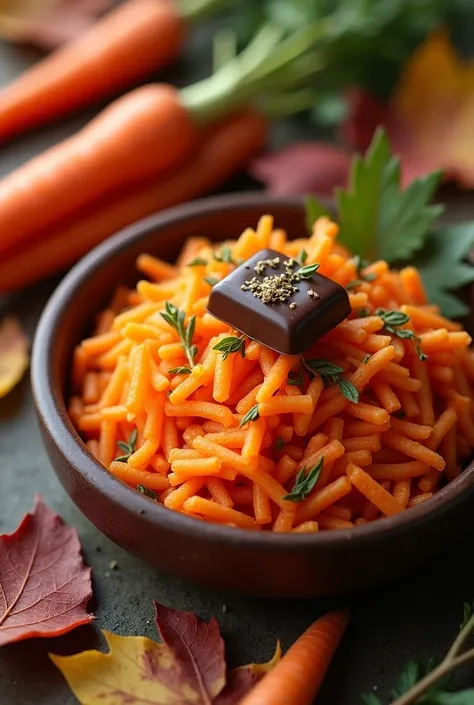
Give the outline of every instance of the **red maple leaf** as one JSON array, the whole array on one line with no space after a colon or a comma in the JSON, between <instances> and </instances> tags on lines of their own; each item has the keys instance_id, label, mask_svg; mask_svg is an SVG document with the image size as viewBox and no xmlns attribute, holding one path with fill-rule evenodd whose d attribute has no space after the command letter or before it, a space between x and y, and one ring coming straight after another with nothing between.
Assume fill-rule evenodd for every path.
<instances>
[{"instance_id":1,"label":"red maple leaf","mask_svg":"<svg viewBox=\"0 0 474 705\"><path fill-rule=\"evenodd\" d=\"M81 547L75 530L65 525L57 514L48 508L38 495L32 512L25 515L19 527L13 534L0 536L0 646L13 642L33 637L51 637L63 634L95 618L84 610L91 596L91 569L86 567L81 556Z\"/></svg>"}]
</instances>

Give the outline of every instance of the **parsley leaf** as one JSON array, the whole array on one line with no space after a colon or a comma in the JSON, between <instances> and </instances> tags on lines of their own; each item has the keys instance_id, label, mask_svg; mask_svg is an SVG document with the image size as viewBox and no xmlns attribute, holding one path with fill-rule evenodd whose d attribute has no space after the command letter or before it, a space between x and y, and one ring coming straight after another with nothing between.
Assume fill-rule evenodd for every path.
<instances>
[{"instance_id":1,"label":"parsley leaf","mask_svg":"<svg viewBox=\"0 0 474 705\"><path fill-rule=\"evenodd\" d=\"M240 353L242 358L246 357L245 356L245 339L241 336L237 337L233 336L228 336L219 341L212 349L221 351L223 360L227 358L229 354L236 353Z\"/></svg>"},{"instance_id":2,"label":"parsley leaf","mask_svg":"<svg viewBox=\"0 0 474 705\"><path fill-rule=\"evenodd\" d=\"M320 375L325 386L337 385L345 398L354 403L358 403L359 399L359 393L355 386L349 381L342 378L343 368L324 359L315 358L303 360L304 365L309 372Z\"/></svg>"},{"instance_id":3,"label":"parsley leaf","mask_svg":"<svg viewBox=\"0 0 474 705\"><path fill-rule=\"evenodd\" d=\"M392 156L389 143L384 130L378 129L364 158L357 156L352 160L349 190L336 189L336 200L339 211L340 232L338 241L354 253L371 259L380 258L392 262L410 259L414 253L423 247L430 224L439 216L443 209L441 205L428 205L439 183L440 173L436 172L415 180L402 191L400 184L400 161Z\"/></svg>"},{"instance_id":4,"label":"parsley leaf","mask_svg":"<svg viewBox=\"0 0 474 705\"><path fill-rule=\"evenodd\" d=\"M119 449L123 451L124 455L115 458L115 462L128 462L129 458L135 452L138 433L137 429L134 429L131 433L128 442L121 441L117 441L117 445Z\"/></svg>"},{"instance_id":5,"label":"parsley leaf","mask_svg":"<svg viewBox=\"0 0 474 705\"><path fill-rule=\"evenodd\" d=\"M214 277L209 276L205 276L203 280L210 286L212 287L216 284L219 283L220 280Z\"/></svg>"},{"instance_id":6,"label":"parsley leaf","mask_svg":"<svg viewBox=\"0 0 474 705\"><path fill-rule=\"evenodd\" d=\"M259 415L258 404L255 404L245 415L242 419L239 424L239 427L242 427L249 422L256 421L259 417Z\"/></svg>"},{"instance_id":7,"label":"parsley leaf","mask_svg":"<svg viewBox=\"0 0 474 705\"><path fill-rule=\"evenodd\" d=\"M453 293L461 287L471 284L474 280L474 267L464 261L467 255L474 245L474 223L461 223L437 229L430 233L423 249L416 258L415 265L419 269L430 303L440 306L444 315L450 318L460 318L468 313L468 306Z\"/></svg>"},{"instance_id":8,"label":"parsley leaf","mask_svg":"<svg viewBox=\"0 0 474 705\"><path fill-rule=\"evenodd\" d=\"M281 498L281 499L293 502L300 502L304 500L314 488L320 476L324 462L324 458L321 458L316 465L315 465L307 471L304 465L295 478L295 482L292 491Z\"/></svg>"},{"instance_id":9,"label":"parsley leaf","mask_svg":"<svg viewBox=\"0 0 474 705\"><path fill-rule=\"evenodd\" d=\"M399 697L410 690L425 674L425 673L420 664L412 660L407 662L397 680L391 694L394 699Z\"/></svg>"},{"instance_id":10,"label":"parsley leaf","mask_svg":"<svg viewBox=\"0 0 474 705\"><path fill-rule=\"evenodd\" d=\"M196 258L187 264L188 267L200 266L204 266L208 264L207 260L200 258Z\"/></svg>"}]
</instances>

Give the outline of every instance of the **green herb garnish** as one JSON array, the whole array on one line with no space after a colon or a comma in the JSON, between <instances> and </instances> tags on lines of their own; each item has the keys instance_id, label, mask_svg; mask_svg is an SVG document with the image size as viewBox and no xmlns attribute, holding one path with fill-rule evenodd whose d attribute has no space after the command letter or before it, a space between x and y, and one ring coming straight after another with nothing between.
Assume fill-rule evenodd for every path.
<instances>
[{"instance_id":1,"label":"green herb garnish","mask_svg":"<svg viewBox=\"0 0 474 705\"><path fill-rule=\"evenodd\" d=\"M320 265L317 263L314 264L306 265L297 270L296 274L302 279L310 279L315 272L316 272Z\"/></svg>"},{"instance_id":2,"label":"green herb garnish","mask_svg":"<svg viewBox=\"0 0 474 705\"><path fill-rule=\"evenodd\" d=\"M177 366L179 367L170 368L168 371L169 374L189 374L191 373L191 369L187 367L183 366Z\"/></svg>"},{"instance_id":3,"label":"green herb garnish","mask_svg":"<svg viewBox=\"0 0 474 705\"><path fill-rule=\"evenodd\" d=\"M216 261L231 264L236 264L232 257L232 253L231 249L227 246L222 246L218 253L214 253L213 257Z\"/></svg>"},{"instance_id":4,"label":"green herb garnish","mask_svg":"<svg viewBox=\"0 0 474 705\"><path fill-rule=\"evenodd\" d=\"M468 604L464 604L463 617L459 632L443 660L437 664L432 658L426 665L421 664L412 660L407 663L396 682L391 694L391 705L446 705L472 705L474 701L474 689L470 688L460 691L453 691L452 675L455 670L469 662L474 662L474 648L466 649L466 644L474 633L474 617L472 607ZM364 705L382 705L382 701L374 693L363 696Z\"/></svg>"},{"instance_id":5,"label":"green herb garnish","mask_svg":"<svg viewBox=\"0 0 474 705\"><path fill-rule=\"evenodd\" d=\"M287 379L287 384L290 386L299 386L303 383L304 377L303 379L303 374L300 370L300 372L290 372Z\"/></svg>"},{"instance_id":6,"label":"green herb garnish","mask_svg":"<svg viewBox=\"0 0 474 705\"><path fill-rule=\"evenodd\" d=\"M190 267L199 266L204 266L208 264L207 260L200 258L195 258L190 262L186 265Z\"/></svg>"},{"instance_id":7,"label":"green herb garnish","mask_svg":"<svg viewBox=\"0 0 474 705\"><path fill-rule=\"evenodd\" d=\"M239 427L243 427L246 424L250 422L255 421L259 418L259 413L258 404L255 404L245 415L242 419L239 424Z\"/></svg>"},{"instance_id":8,"label":"green herb garnish","mask_svg":"<svg viewBox=\"0 0 474 705\"><path fill-rule=\"evenodd\" d=\"M157 499L157 494L155 491L151 490L144 486L140 484L138 485L137 485L136 489L143 494L148 497L155 500Z\"/></svg>"},{"instance_id":9,"label":"green herb garnish","mask_svg":"<svg viewBox=\"0 0 474 705\"><path fill-rule=\"evenodd\" d=\"M214 277L210 276L207 276L202 279L208 284L208 285L212 287L218 283L219 283L220 280Z\"/></svg>"},{"instance_id":10,"label":"green herb garnish","mask_svg":"<svg viewBox=\"0 0 474 705\"><path fill-rule=\"evenodd\" d=\"M173 328L177 331L185 354L191 368L194 367L194 359L197 352L197 346L192 344L192 339L195 331L196 315L190 317L187 326L185 326L185 312L178 310L176 306L167 301L165 304L165 312L160 312L164 320Z\"/></svg>"},{"instance_id":11,"label":"green herb garnish","mask_svg":"<svg viewBox=\"0 0 474 705\"><path fill-rule=\"evenodd\" d=\"M221 351L223 360L225 360L229 354L240 353L242 358L246 357L245 356L245 340L243 336L236 337L234 336L228 336L219 341L212 349Z\"/></svg>"},{"instance_id":12,"label":"green herb garnish","mask_svg":"<svg viewBox=\"0 0 474 705\"><path fill-rule=\"evenodd\" d=\"M305 263L307 259L308 255L306 251L307 250L302 249L298 254L296 259L299 264L303 266Z\"/></svg>"},{"instance_id":13,"label":"green herb garnish","mask_svg":"<svg viewBox=\"0 0 474 705\"><path fill-rule=\"evenodd\" d=\"M342 378L343 368L328 361L328 360L315 358L303 360L303 364L311 374L318 374L322 379L325 386L337 385L345 398L354 403L358 403L359 399L359 393L355 386L349 381Z\"/></svg>"},{"instance_id":14,"label":"green herb garnish","mask_svg":"<svg viewBox=\"0 0 474 705\"><path fill-rule=\"evenodd\" d=\"M281 498L281 499L293 502L301 502L307 497L314 488L320 476L324 462L324 458L321 458L316 464L306 472L306 468L304 465L295 478L295 482L292 491Z\"/></svg>"},{"instance_id":15,"label":"green herb garnish","mask_svg":"<svg viewBox=\"0 0 474 705\"><path fill-rule=\"evenodd\" d=\"M390 265L401 266L412 263L419 271L430 302L439 306L444 315L451 318L460 318L468 313L468 306L455 295L456 290L474 282L474 268L465 261L474 244L474 223L463 223L442 227L434 227L433 223L443 210L443 206L431 203L440 179L440 171L414 180L402 191L399 160L391 154L389 143L383 130L378 129L364 158L354 157L350 173L350 182L347 190L335 190L340 230L338 241L356 255L370 260L385 259ZM307 220L318 207L322 211L325 207L312 201L307 206Z\"/></svg>"},{"instance_id":16,"label":"green herb garnish","mask_svg":"<svg viewBox=\"0 0 474 705\"><path fill-rule=\"evenodd\" d=\"M285 446L285 442L284 441L281 437L277 437L275 440L275 450L278 452L280 452L283 448Z\"/></svg>"},{"instance_id":17,"label":"green herb garnish","mask_svg":"<svg viewBox=\"0 0 474 705\"><path fill-rule=\"evenodd\" d=\"M396 336L402 339L406 339L413 340L416 344L416 351L420 361L424 361L429 357L420 349L420 338L416 336L412 330L408 329L399 329L398 326L404 325L410 321L410 317L402 312L398 311L382 309L376 309L375 314L381 318L384 324L383 330L388 333Z\"/></svg>"},{"instance_id":18,"label":"green herb garnish","mask_svg":"<svg viewBox=\"0 0 474 705\"><path fill-rule=\"evenodd\" d=\"M366 354L363 359L362 362L363 364L367 364L367 363L369 360L371 356L369 355L371 354Z\"/></svg>"},{"instance_id":19,"label":"green herb garnish","mask_svg":"<svg viewBox=\"0 0 474 705\"><path fill-rule=\"evenodd\" d=\"M134 429L131 433L128 442L121 441L117 441L118 448L123 451L124 455L115 458L115 461L120 462L128 462L129 458L135 452L138 433L137 429Z\"/></svg>"}]
</instances>

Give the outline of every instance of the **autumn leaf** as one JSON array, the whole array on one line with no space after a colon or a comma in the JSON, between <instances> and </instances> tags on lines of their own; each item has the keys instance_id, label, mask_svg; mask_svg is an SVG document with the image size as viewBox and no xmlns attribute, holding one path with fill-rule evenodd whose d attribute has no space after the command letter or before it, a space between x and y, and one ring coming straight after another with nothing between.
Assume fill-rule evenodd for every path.
<instances>
[{"instance_id":1,"label":"autumn leaf","mask_svg":"<svg viewBox=\"0 0 474 705\"><path fill-rule=\"evenodd\" d=\"M0 0L0 35L9 41L33 44L41 48L52 49L77 37L91 26L99 16L113 5L113 0Z\"/></svg>"},{"instance_id":2,"label":"autumn leaf","mask_svg":"<svg viewBox=\"0 0 474 705\"><path fill-rule=\"evenodd\" d=\"M211 702L222 690L226 681L226 666L224 652L224 643L219 631L218 623L214 618L208 623L198 619L194 614L165 607L154 601L155 611L155 619L162 642L167 645L175 660L180 666L181 679L185 681L199 694L199 702L206 704Z\"/></svg>"},{"instance_id":3,"label":"autumn leaf","mask_svg":"<svg viewBox=\"0 0 474 705\"><path fill-rule=\"evenodd\" d=\"M49 637L61 635L80 625L90 622L94 617L86 612L85 608L91 596L91 569L85 566L81 556L79 541L75 530L65 525L60 518L37 497L33 511L25 515L19 527L13 534L0 536L0 646L32 637Z\"/></svg>"},{"instance_id":4,"label":"autumn leaf","mask_svg":"<svg viewBox=\"0 0 474 705\"><path fill-rule=\"evenodd\" d=\"M3 320L0 324L0 398L6 396L19 382L22 378L29 365L29 342L20 325L16 318L10 317Z\"/></svg>"},{"instance_id":5,"label":"autumn leaf","mask_svg":"<svg viewBox=\"0 0 474 705\"><path fill-rule=\"evenodd\" d=\"M265 184L267 191L275 195L317 194L321 195L332 196L334 187L344 187L347 183L351 157L349 153L335 146L318 142L303 142L288 146L274 153L265 154L255 159L250 166L250 174L256 179Z\"/></svg>"},{"instance_id":6,"label":"autumn leaf","mask_svg":"<svg viewBox=\"0 0 474 705\"><path fill-rule=\"evenodd\" d=\"M442 168L445 180L454 180L462 186L468 188L474 186L474 132L472 128L474 121L474 62L462 60L455 51L445 31L437 31L431 35L415 52L408 62L388 105L385 106L359 89L348 94L349 115L341 130L344 142L352 149L363 152L368 146L375 130L380 124L385 126L394 154L401 156L403 184L407 184L417 177Z\"/></svg>"},{"instance_id":7,"label":"autumn leaf","mask_svg":"<svg viewBox=\"0 0 474 705\"><path fill-rule=\"evenodd\" d=\"M141 705L145 702L149 705L236 705L263 676L275 666L280 657L279 645L273 659L267 664L251 664L226 673L223 643L216 620L211 620L208 624L189 613L171 609L155 603L156 622L162 639L162 644L145 637L124 637L103 631L109 650L107 654L93 650L66 657L49 654L52 662L59 668L73 692L82 705Z\"/></svg>"}]
</instances>

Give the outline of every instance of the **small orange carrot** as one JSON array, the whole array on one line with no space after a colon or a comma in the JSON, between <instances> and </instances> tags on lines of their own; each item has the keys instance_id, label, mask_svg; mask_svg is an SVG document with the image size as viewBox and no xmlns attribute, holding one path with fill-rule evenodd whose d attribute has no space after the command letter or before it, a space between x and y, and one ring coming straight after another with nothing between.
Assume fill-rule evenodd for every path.
<instances>
[{"instance_id":1,"label":"small orange carrot","mask_svg":"<svg viewBox=\"0 0 474 705\"><path fill-rule=\"evenodd\" d=\"M281 703L287 705L311 705L317 694L347 626L349 619L349 612L345 610L338 610L324 615L307 629L302 636L298 638L275 668L266 675L241 701L239 705L274 705Z\"/></svg>"},{"instance_id":2,"label":"small orange carrot","mask_svg":"<svg viewBox=\"0 0 474 705\"><path fill-rule=\"evenodd\" d=\"M113 196L82 214L76 214L65 224L42 232L28 248L18 247L11 251L7 258L0 258L0 291L10 291L23 287L72 264L90 249L111 235L135 221L155 212L202 195L221 184L243 165L263 145L266 135L266 120L254 111L245 111L217 124L213 130L202 135L202 144L197 154L164 178L146 182L124 193Z\"/></svg>"},{"instance_id":3,"label":"small orange carrot","mask_svg":"<svg viewBox=\"0 0 474 705\"><path fill-rule=\"evenodd\" d=\"M184 19L179 16L176 5L169 0L129 0L99 21L87 32L42 60L1 91L0 106L0 140L4 139L63 116L112 95L144 78L177 56L186 32Z\"/></svg>"}]
</instances>

